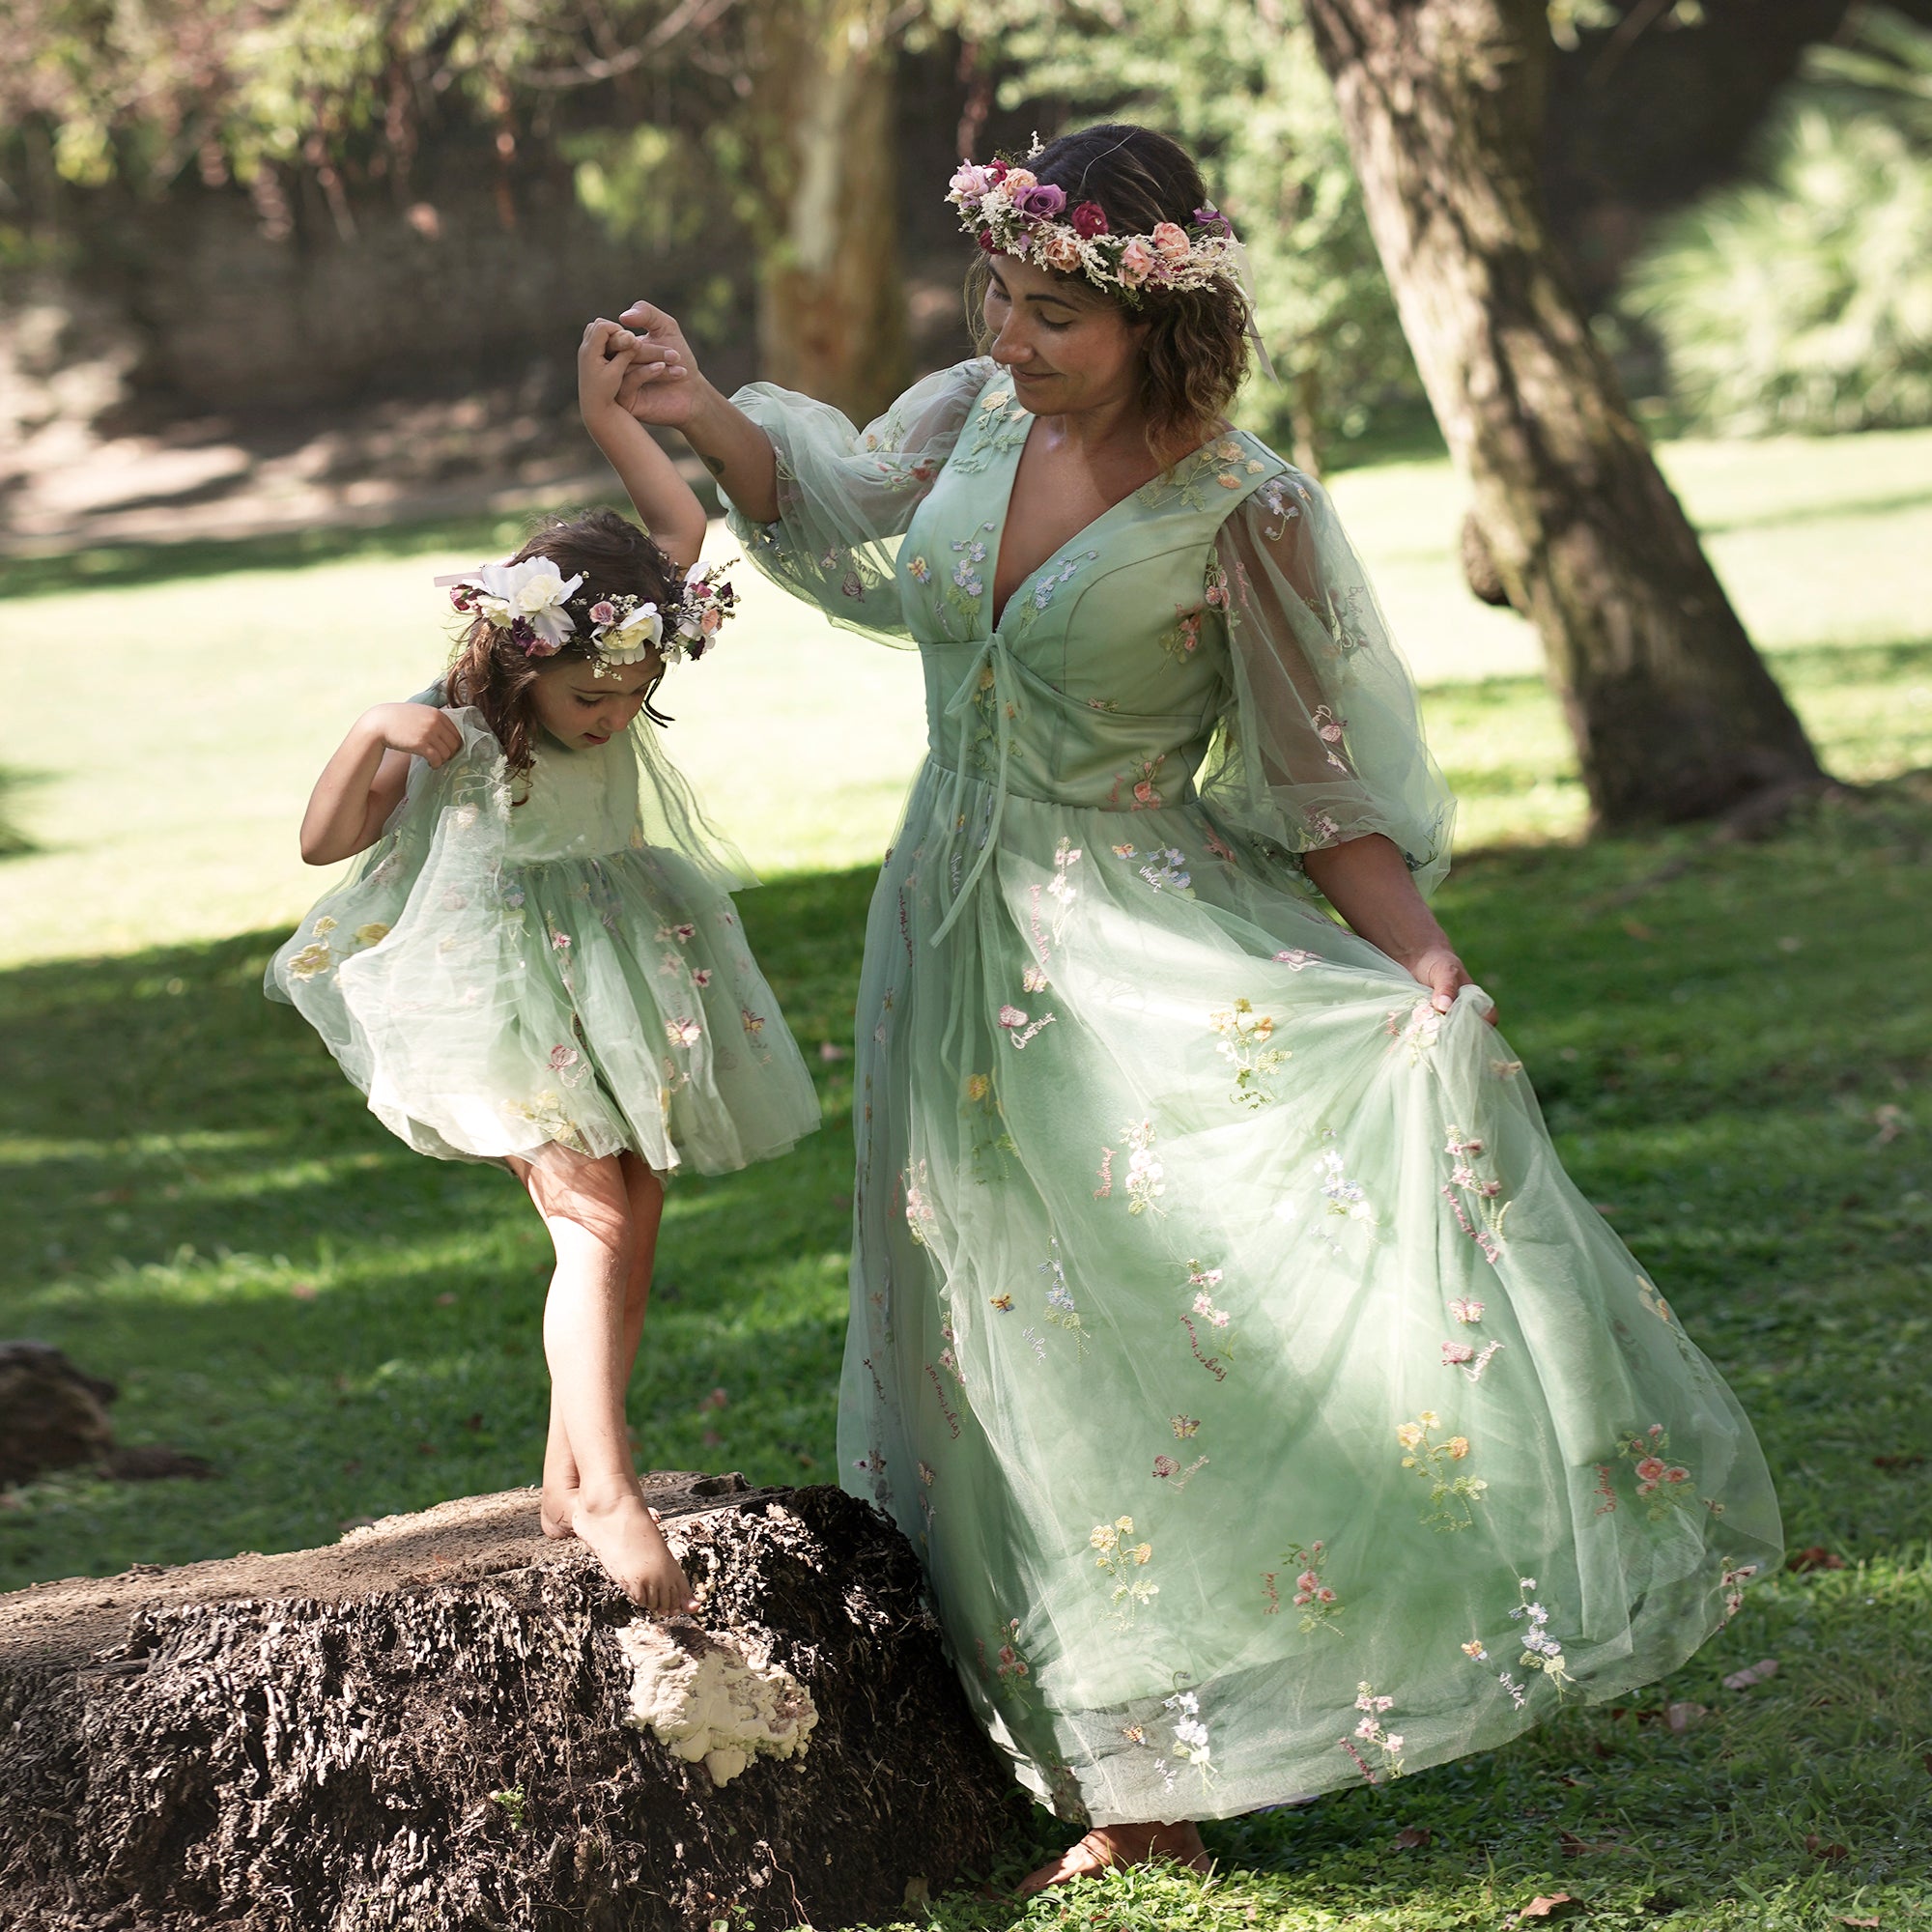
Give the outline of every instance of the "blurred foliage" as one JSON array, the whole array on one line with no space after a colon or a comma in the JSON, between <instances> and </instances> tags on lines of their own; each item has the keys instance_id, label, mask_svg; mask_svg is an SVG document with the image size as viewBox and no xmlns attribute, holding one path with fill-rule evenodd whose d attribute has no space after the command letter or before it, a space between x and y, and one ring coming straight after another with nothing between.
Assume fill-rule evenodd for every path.
<instances>
[{"instance_id":1,"label":"blurred foliage","mask_svg":"<svg viewBox=\"0 0 1932 1932\"><path fill-rule=\"evenodd\" d=\"M1318 64L1296 0L1055 0L1050 6L1009 0L1004 8L973 7L971 24L1004 65L1001 106L1014 109L1038 100L1072 110L1068 127L1103 118L1144 119L1173 133L1199 156L1211 191L1236 222L1254 270L1260 330L1281 382L1254 384L1243 400L1243 420L1314 469L1336 438L1358 438L1377 417L1417 407L1422 393L1368 226L1331 91Z\"/></svg>"},{"instance_id":2,"label":"blurred foliage","mask_svg":"<svg viewBox=\"0 0 1932 1932\"><path fill-rule=\"evenodd\" d=\"M1677 407L1699 428L1733 434L1842 431L1932 424L1932 32L1884 8L1871 8L1848 45L1815 48L1769 124L1754 157L1756 180L1718 190L1667 224L1630 276L1621 306L1662 338Z\"/></svg>"}]
</instances>

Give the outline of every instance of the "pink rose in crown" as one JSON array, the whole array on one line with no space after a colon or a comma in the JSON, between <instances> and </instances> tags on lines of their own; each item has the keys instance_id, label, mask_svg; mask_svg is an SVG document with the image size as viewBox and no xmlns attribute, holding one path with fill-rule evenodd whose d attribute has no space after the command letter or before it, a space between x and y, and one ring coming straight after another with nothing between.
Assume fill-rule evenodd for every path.
<instances>
[{"instance_id":1,"label":"pink rose in crown","mask_svg":"<svg viewBox=\"0 0 1932 1932\"><path fill-rule=\"evenodd\" d=\"M714 635L720 628L724 618L724 612L714 605L704 610L700 617L700 629L705 636Z\"/></svg>"},{"instance_id":2,"label":"pink rose in crown","mask_svg":"<svg viewBox=\"0 0 1932 1932\"><path fill-rule=\"evenodd\" d=\"M984 172L989 186L1002 184L1007 178L1009 172L1006 162L997 160L987 166Z\"/></svg>"},{"instance_id":3,"label":"pink rose in crown","mask_svg":"<svg viewBox=\"0 0 1932 1932\"><path fill-rule=\"evenodd\" d=\"M1041 265L1053 270L1070 272L1078 270L1083 262L1078 239L1063 227L1055 227L1037 242L1036 253Z\"/></svg>"},{"instance_id":4,"label":"pink rose in crown","mask_svg":"<svg viewBox=\"0 0 1932 1932\"><path fill-rule=\"evenodd\" d=\"M1145 282L1155 266L1156 259L1151 250L1138 237L1127 243L1122 254L1119 267L1120 277L1124 287L1135 288Z\"/></svg>"},{"instance_id":5,"label":"pink rose in crown","mask_svg":"<svg viewBox=\"0 0 1932 1932\"><path fill-rule=\"evenodd\" d=\"M1152 231L1151 239L1154 252L1167 263L1178 264L1184 262L1190 251L1190 243L1184 230L1174 222L1164 221L1157 224Z\"/></svg>"},{"instance_id":6,"label":"pink rose in crown","mask_svg":"<svg viewBox=\"0 0 1932 1932\"><path fill-rule=\"evenodd\" d=\"M593 605L589 612L591 622L596 625L608 625L614 622L617 614L614 606L607 599Z\"/></svg>"},{"instance_id":7,"label":"pink rose in crown","mask_svg":"<svg viewBox=\"0 0 1932 1932\"><path fill-rule=\"evenodd\" d=\"M1110 233L1107 215L1097 203L1089 201L1076 206L1070 217L1071 224L1081 238L1090 240Z\"/></svg>"},{"instance_id":8,"label":"pink rose in crown","mask_svg":"<svg viewBox=\"0 0 1932 1932\"><path fill-rule=\"evenodd\" d=\"M992 184L986 168L964 162L950 181L950 188L955 194L976 199L983 195Z\"/></svg>"},{"instance_id":9,"label":"pink rose in crown","mask_svg":"<svg viewBox=\"0 0 1932 1932\"><path fill-rule=\"evenodd\" d=\"M690 582L687 585L687 594L693 601L703 602L709 599L713 593L711 585L703 580L697 579Z\"/></svg>"},{"instance_id":10,"label":"pink rose in crown","mask_svg":"<svg viewBox=\"0 0 1932 1932\"><path fill-rule=\"evenodd\" d=\"M1023 191L1037 185L1037 178L1028 168L1008 168L1000 180L1009 199L1014 199Z\"/></svg>"},{"instance_id":11,"label":"pink rose in crown","mask_svg":"<svg viewBox=\"0 0 1932 1932\"><path fill-rule=\"evenodd\" d=\"M1043 219L1056 219L1065 209L1065 191L1056 185L1037 184L1021 189L1011 196L1013 208L1022 215Z\"/></svg>"}]
</instances>

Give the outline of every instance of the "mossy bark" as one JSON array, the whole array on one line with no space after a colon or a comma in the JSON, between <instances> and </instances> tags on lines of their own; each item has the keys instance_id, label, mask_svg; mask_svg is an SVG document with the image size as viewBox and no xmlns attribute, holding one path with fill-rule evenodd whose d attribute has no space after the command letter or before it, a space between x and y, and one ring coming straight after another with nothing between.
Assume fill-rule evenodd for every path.
<instances>
[{"instance_id":1,"label":"mossy bark","mask_svg":"<svg viewBox=\"0 0 1932 1932\"><path fill-rule=\"evenodd\" d=\"M1804 731L1759 658L1636 425L1561 267L1541 208L1536 161L1550 44L1544 0L1309 0L1308 17L1337 98L1373 229L1423 382L1454 456L1471 482L1475 512L1507 600L1536 626L1575 739L1596 823L1607 829L1719 815L1758 794L1823 781Z\"/></svg>"}]
</instances>

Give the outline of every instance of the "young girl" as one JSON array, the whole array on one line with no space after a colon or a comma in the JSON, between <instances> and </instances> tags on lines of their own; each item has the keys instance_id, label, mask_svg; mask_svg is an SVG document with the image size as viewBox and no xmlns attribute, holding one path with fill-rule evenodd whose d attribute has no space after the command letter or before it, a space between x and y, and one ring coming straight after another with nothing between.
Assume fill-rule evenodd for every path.
<instances>
[{"instance_id":1,"label":"young girl","mask_svg":"<svg viewBox=\"0 0 1932 1932\"><path fill-rule=\"evenodd\" d=\"M728 893L742 881L656 744L653 697L668 663L701 657L733 603L729 586L694 567L705 530L702 510L655 442L614 401L636 337L601 320L586 329L578 359L583 418L654 535L609 511L546 524L510 562L443 582L469 621L446 677L412 701L378 705L358 719L319 778L300 831L303 859L318 866L363 855L270 962L266 990L301 1009L385 1124L421 1152L503 1163L527 1188L556 1250L543 1330L553 1392L541 1507L545 1534L582 1537L631 1599L660 1614L693 1607L691 1591L642 1499L626 1435L624 1395L640 1338L666 1175L683 1163L717 1173L781 1152L818 1123L810 1080L746 945Z\"/></svg>"}]
</instances>

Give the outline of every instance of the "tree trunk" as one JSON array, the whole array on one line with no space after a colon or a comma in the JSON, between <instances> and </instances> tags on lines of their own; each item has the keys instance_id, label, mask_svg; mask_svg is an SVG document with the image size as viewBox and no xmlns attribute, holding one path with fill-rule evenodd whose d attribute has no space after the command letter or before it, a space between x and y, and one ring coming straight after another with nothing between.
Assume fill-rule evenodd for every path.
<instances>
[{"instance_id":1,"label":"tree trunk","mask_svg":"<svg viewBox=\"0 0 1932 1932\"><path fill-rule=\"evenodd\" d=\"M718 1923L821 1927L894 1919L969 1866L983 1871L1028 1807L964 1703L905 1540L868 1506L834 1489L748 1492L741 1477L646 1479L668 1540L705 1599L697 1618L651 1619L632 1610L580 1545L548 1543L535 1533L535 1492L466 1499L353 1532L331 1548L43 1585L0 1599L0 1914L14 1932L702 1932Z\"/></svg>"},{"instance_id":2,"label":"tree trunk","mask_svg":"<svg viewBox=\"0 0 1932 1932\"><path fill-rule=\"evenodd\" d=\"M1474 507L1509 602L1535 624L1571 725L1596 825L1607 829L1717 815L1756 793L1824 781L1804 729L1762 664L1628 410L1559 265L1541 210L1536 168L1549 44L1544 0L1306 0L1318 52L1334 85L1371 224L1423 381L1453 455L1471 482Z\"/></svg>"},{"instance_id":3,"label":"tree trunk","mask_svg":"<svg viewBox=\"0 0 1932 1932\"><path fill-rule=\"evenodd\" d=\"M760 242L758 333L763 376L835 405L863 424L903 389L908 372L904 300L898 267L894 111L895 49L882 0L764 0L756 19L752 123L765 207L753 217Z\"/></svg>"}]
</instances>

